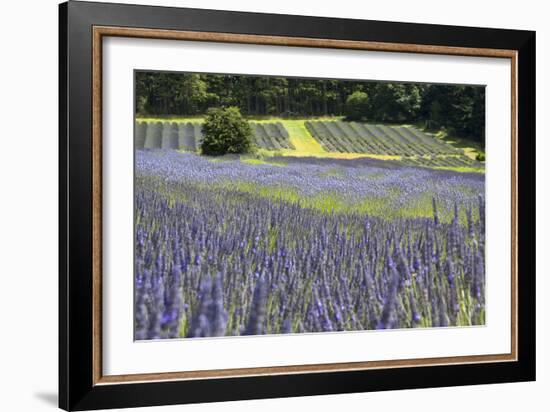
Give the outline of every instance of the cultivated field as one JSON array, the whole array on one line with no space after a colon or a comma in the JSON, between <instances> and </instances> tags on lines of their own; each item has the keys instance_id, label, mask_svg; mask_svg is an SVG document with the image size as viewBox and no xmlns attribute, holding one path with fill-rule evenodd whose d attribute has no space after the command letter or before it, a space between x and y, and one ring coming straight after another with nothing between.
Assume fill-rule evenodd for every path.
<instances>
[{"instance_id":1,"label":"cultivated field","mask_svg":"<svg viewBox=\"0 0 550 412\"><path fill-rule=\"evenodd\" d=\"M484 86L224 74L135 71L135 168L134 195L135 261L134 331L136 340L377 330L444 327L467 327L485 324L485 155L484 148L486 101Z\"/></svg>"},{"instance_id":2,"label":"cultivated field","mask_svg":"<svg viewBox=\"0 0 550 412\"><path fill-rule=\"evenodd\" d=\"M156 122L136 122L135 139L135 145L136 149L176 149L195 152L199 151L200 144L202 140L202 132L200 123L187 122ZM255 144L259 147L267 150L294 149L294 147L290 141L288 132L280 122L275 122L271 123L252 123L251 126L254 134Z\"/></svg>"},{"instance_id":3,"label":"cultivated field","mask_svg":"<svg viewBox=\"0 0 550 412\"><path fill-rule=\"evenodd\" d=\"M174 150L136 150L135 221L136 250L135 339L149 339L314 332L328 332L376 329L483 325L485 321L484 221L485 207L484 174L457 172L405 166L397 162L367 158L347 159L279 156L256 162L243 161L239 156L212 158Z\"/></svg>"},{"instance_id":4,"label":"cultivated field","mask_svg":"<svg viewBox=\"0 0 550 412\"><path fill-rule=\"evenodd\" d=\"M259 121L251 122L255 143L266 155L301 156L308 156L351 159L362 157L368 157L398 162L405 165L447 169L459 171L484 171L484 163L475 160L471 153L455 147L433 135L425 133L412 126L394 126L334 120L297 120L275 119L271 121ZM167 122L149 119L136 122L135 137L135 149L176 149L198 153L202 136L200 119Z\"/></svg>"},{"instance_id":5,"label":"cultivated field","mask_svg":"<svg viewBox=\"0 0 550 412\"><path fill-rule=\"evenodd\" d=\"M304 123L312 136L321 143L324 149L329 152L352 153L364 153L378 155L398 156L400 160L410 165L442 167L461 167L482 168L481 164L468 157L460 150L455 148L439 139L424 133L414 127L394 126L353 122L335 121L309 121Z\"/></svg>"}]
</instances>

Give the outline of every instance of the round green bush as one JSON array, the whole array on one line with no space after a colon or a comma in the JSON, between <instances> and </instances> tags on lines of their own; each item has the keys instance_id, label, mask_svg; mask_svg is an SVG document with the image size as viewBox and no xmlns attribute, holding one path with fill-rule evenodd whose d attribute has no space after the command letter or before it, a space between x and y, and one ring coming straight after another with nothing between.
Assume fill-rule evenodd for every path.
<instances>
[{"instance_id":1,"label":"round green bush","mask_svg":"<svg viewBox=\"0 0 550 412\"><path fill-rule=\"evenodd\" d=\"M476 160L479 161L480 161L484 162L485 160L485 153L481 152L478 152L476 156Z\"/></svg>"},{"instance_id":2,"label":"round green bush","mask_svg":"<svg viewBox=\"0 0 550 412\"><path fill-rule=\"evenodd\" d=\"M225 108L212 108L207 111L205 121L202 127L203 139L201 145L201 154L217 156L227 154L241 154L251 152L253 147L253 137L252 130L248 122L242 116L237 107L229 107Z\"/></svg>"}]
</instances>

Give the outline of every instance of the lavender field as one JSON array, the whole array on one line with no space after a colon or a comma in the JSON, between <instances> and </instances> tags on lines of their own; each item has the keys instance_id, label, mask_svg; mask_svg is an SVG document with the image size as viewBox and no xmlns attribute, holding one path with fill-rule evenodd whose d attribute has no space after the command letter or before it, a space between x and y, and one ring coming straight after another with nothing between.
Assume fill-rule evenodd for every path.
<instances>
[{"instance_id":1,"label":"lavender field","mask_svg":"<svg viewBox=\"0 0 550 412\"><path fill-rule=\"evenodd\" d=\"M401 328L484 325L485 321L485 198L484 173L467 173L408 166L398 162L361 158L350 160L343 159L296 157L274 157L261 160L228 157L214 158L171 150L135 150L135 336L136 340L269 334L349 331Z\"/></svg>"}]
</instances>

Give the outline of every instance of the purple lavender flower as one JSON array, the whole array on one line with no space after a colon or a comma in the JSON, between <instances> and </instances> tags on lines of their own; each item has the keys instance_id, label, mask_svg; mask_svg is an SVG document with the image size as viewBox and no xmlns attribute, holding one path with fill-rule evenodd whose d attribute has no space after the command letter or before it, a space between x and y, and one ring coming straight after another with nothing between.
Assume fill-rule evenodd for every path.
<instances>
[{"instance_id":1,"label":"purple lavender flower","mask_svg":"<svg viewBox=\"0 0 550 412\"><path fill-rule=\"evenodd\" d=\"M214 162L205 157L168 151L136 151L135 230L135 340L180 337L208 337L229 335L400 328L419 326L462 326L484 324L485 287L484 190L483 176L414 168L397 167L367 159L336 161L332 159L286 159L287 166L248 165L236 159ZM407 207L425 212L406 215ZM471 317L458 316L460 306ZM371 206L382 200L384 205L377 209ZM324 208L323 201L328 199L330 207ZM477 202L479 215L472 212Z\"/></svg>"},{"instance_id":2,"label":"purple lavender flower","mask_svg":"<svg viewBox=\"0 0 550 412\"><path fill-rule=\"evenodd\" d=\"M248 335L256 335L265 333L264 324L266 313L267 284L261 276L257 281L254 292L250 314L246 328L243 334Z\"/></svg>"}]
</instances>

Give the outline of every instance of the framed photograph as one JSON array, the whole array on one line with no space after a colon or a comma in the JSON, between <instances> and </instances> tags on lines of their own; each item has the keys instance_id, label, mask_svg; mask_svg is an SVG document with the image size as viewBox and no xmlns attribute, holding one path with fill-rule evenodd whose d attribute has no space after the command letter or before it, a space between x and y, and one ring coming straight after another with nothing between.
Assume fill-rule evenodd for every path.
<instances>
[{"instance_id":1,"label":"framed photograph","mask_svg":"<svg viewBox=\"0 0 550 412\"><path fill-rule=\"evenodd\" d=\"M60 4L60 352L59 401L65 411L524 381L535 380L535 32L525 31L81 2Z\"/></svg>"}]
</instances>

